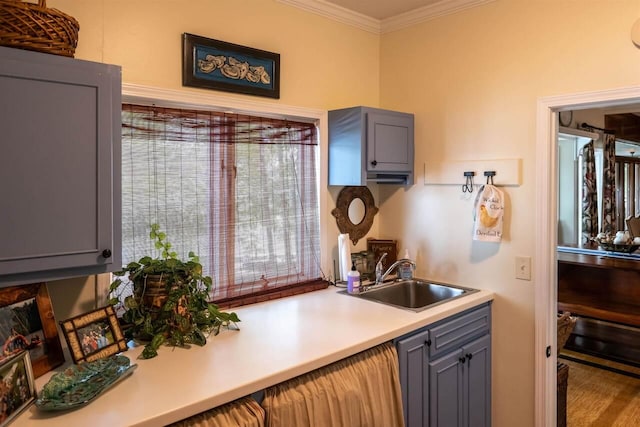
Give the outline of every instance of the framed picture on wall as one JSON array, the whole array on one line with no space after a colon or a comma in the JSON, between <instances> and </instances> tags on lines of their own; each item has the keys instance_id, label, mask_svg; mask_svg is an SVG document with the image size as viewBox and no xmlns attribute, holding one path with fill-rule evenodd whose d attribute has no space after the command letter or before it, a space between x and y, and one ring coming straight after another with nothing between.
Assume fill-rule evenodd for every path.
<instances>
[{"instance_id":1,"label":"framed picture on wall","mask_svg":"<svg viewBox=\"0 0 640 427\"><path fill-rule=\"evenodd\" d=\"M49 294L45 283L36 283L27 285L8 287L0 289L0 341L2 348L0 355L0 363L5 360L24 350L29 352L34 375L38 377L58 366L64 362L64 358Z\"/></svg>"},{"instance_id":2,"label":"framed picture on wall","mask_svg":"<svg viewBox=\"0 0 640 427\"><path fill-rule=\"evenodd\" d=\"M274 98L280 98L280 55L275 53L185 33L183 34L182 61L183 68L182 73L184 86L203 88Z\"/></svg>"},{"instance_id":3,"label":"framed picture on wall","mask_svg":"<svg viewBox=\"0 0 640 427\"><path fill-rule=\"evenodd\" d=\"M116 354L127 350L127 344L122 332L115 312L112 306L107 306L61 322L62 329L68 344L70 352L75 363L90 362Z\"/></svg>"}]
</instances>

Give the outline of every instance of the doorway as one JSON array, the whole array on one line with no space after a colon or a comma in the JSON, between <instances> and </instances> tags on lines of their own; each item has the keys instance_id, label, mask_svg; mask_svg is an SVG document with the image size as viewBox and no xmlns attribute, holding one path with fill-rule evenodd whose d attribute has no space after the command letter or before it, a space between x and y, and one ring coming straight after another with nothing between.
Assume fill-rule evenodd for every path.
<instances>
[{"instance_id":1,"label":"doorway","mask_svg":"<svg viewBox=\"0 0 640 427\"><path fill-rule=\"evenodd\" d=\"M556 426L556 396L557 366L556 347L557 329L555 323L557 312L557 236L558 192L557 155L558 113L563 111L620 106L640 103L640 87L629 87L620 89L547 97L539 99L537 105L536 157L536 228L535 255L536 262L535 275L538 285L535 290L535 427Z\"/></svg>"}]
</instances>

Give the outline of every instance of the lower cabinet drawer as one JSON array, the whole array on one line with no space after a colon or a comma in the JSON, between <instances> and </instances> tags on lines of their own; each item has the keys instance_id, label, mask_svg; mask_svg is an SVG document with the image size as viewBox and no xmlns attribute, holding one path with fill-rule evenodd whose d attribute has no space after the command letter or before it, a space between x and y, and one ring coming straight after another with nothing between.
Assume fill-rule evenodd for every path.
<instances>
[{"instance_id":1,"label":"lower cabinet drawer","mask_svg":"<svg viewBox=\"0 0 640 427\"><path fill-rule=\"evenodd\" d=\"M428 348L430 359L437 356L457 348L481 336L490 332L491 326L490 306L484 307L468 312L430 328L430 336L431 344Z\"/></svg>"}]
</instances>

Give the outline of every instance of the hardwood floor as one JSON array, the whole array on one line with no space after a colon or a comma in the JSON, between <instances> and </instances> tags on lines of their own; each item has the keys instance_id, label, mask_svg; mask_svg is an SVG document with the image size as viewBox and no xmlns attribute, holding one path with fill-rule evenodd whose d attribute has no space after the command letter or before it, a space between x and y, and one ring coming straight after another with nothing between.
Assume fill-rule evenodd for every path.
<instances>
[{"instance_id":1,"label":"hardwood floor","mask_svg":"<svg viewBox=\"0 0 640 427\"><path fill-rule=\"evenodd\" d=\"M567 427L627 427L640 425L640 368L569 351L563 350L558 361L569 366L567 385Z\"/></svg>"}]
</instances>

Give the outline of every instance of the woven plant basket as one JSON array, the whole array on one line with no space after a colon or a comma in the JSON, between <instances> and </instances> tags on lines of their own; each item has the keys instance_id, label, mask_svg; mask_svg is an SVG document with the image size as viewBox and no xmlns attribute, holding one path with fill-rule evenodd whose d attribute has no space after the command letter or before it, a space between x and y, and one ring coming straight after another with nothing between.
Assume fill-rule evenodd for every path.
<instances>
[{"instance_id":1,"label":"woven plant basket","mask_svg":"<svg viewBox=\"0 0 640 427\"><path fill-rule=\"evenodd\" d=\"M74 55L78 40L79 23L74 18L55 9L46 7L46 0L38 0L38 3L30 3L18 0L0 0L0 45L5 46L71 57Z\"/></svg>"}]
</instances>

